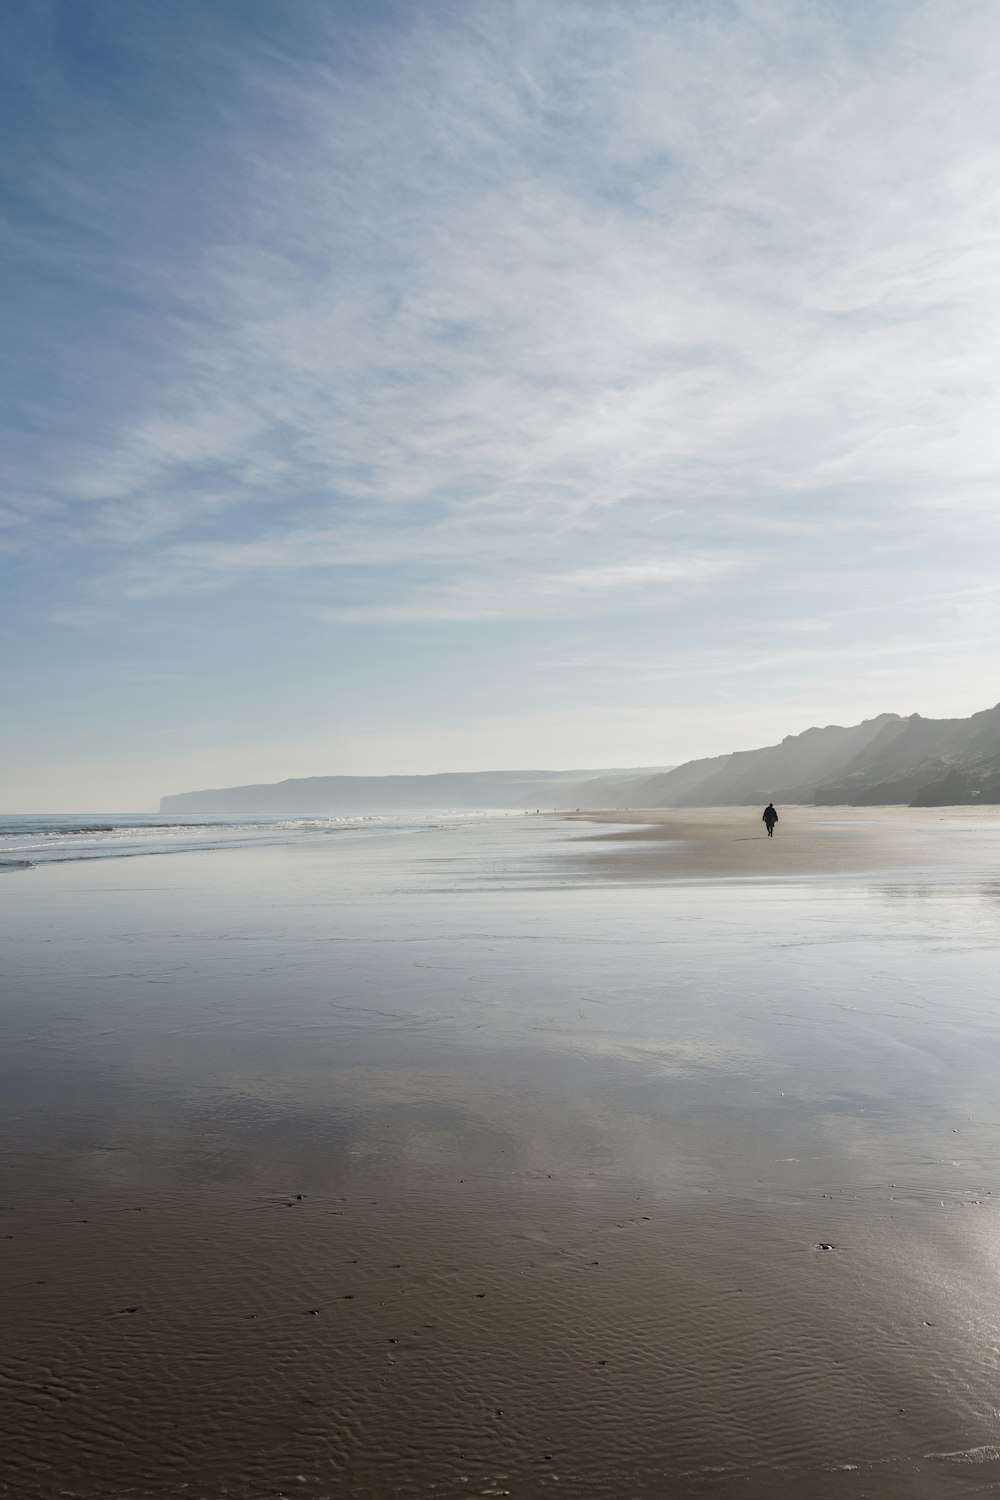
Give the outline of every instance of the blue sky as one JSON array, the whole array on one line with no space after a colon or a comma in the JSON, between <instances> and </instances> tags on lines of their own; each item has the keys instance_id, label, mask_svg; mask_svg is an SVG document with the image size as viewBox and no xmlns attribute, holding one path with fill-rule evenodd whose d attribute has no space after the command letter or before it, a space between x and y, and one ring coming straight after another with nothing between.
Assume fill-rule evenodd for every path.
<instances>
[{"instance_id":1,"label":"blue sky","mask_svg":"<svg viewBox=\"0 0 1000 1500\"><path fill-rule=\"evenodd\" d=\"M961 715L996 702L1000 433L1000 14L994 4L768 0L711 4L474 0L393 5L229 0L27 0L3 21L3 297L0 569L6 726L0 809L153 808L162 792L295 775L536 766L651 765L768 742L813 723L850 722L883 710Z\"/></svg>"}]
</instances>

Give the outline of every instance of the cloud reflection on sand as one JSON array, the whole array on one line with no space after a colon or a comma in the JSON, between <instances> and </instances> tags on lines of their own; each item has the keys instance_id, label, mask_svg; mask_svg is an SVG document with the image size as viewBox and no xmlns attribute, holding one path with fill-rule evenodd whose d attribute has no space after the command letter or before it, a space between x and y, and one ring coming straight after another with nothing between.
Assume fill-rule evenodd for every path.
<instances>
[{"instance_id":1,"label":"cloud reflection on sand","mask_svg":"<svg viewBox=\"0 0 1000 1500\"><path fill-rule=\"evenodd\" d=\"M5 1322L19 1361L7 1388L19 1496L39 1500L58 1482L88 1495L79 1453L106 1490L123 1483L117 1431L129 1430L129 1480L153 1500L173 1494L170 1454L214 1496L226 1485L297 1487L310 1500L344 1489L384 1493L386 1462L399 1495L423 1496L428 1480L533 1491L547 1451L565 1493L613 1498L626 1472L636 1496L660 1495L666 1482L769 1497L833 1493L852 1464L887 1496L935 1496L952 1455L991 1447L1000 1331L990 1300L997 1267L995 912L995 884L920 876L762 886L672 885L538 890L469 887L470 844L485 871L558 858L565 829L497 827L427 833L408 859L375 850L345 863L304 850L237 853L132 863L128 884L107 867L52 868L12 887L10 951L19 989L5 1006L2 1100ZM427 859L458 851L450 894L427 889ZM54 1422L26 1371L76 1393ZM968 1466L977 1484L992 1477L989 1457Z\"/></svg>"}]
</instances>

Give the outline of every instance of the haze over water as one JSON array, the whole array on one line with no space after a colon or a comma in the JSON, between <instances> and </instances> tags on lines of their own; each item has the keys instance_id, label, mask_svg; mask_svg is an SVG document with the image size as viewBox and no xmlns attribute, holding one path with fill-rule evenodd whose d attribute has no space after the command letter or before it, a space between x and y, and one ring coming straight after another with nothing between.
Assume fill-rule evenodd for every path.
<instances>
[{"instance_id":1,"label":"haze over water","mask_svg":"<svg viewBox=\"0 0 1000 1500\"><path fill-rule=\"evenodd\" d=\"M963 1496L998 1481L996 1248L1000 1169L996 1104L999 821L979 814L975 826L937 814L902 813L908 862L874 871L693 879L668 839L654 879L646 845L594 842L586 825L511 816L379 837L48 865L5 875L0 890L8 979L3 1003L0 1281L4 1327L1 1493L14 1498L205 1495L487 1495ZM807 814L788 811L774 845L816 842ZM734 837L757 837L756 813L734 812Z\"/></svg>"}]
</instances>

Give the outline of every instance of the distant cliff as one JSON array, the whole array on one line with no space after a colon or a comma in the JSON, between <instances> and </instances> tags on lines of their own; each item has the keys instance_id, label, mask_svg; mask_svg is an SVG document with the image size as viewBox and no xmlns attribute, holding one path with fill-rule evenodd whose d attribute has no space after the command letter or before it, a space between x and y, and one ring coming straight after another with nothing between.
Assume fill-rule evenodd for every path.
<instances>
[{"instance_id":1,"label":"distant cliff","mask_svg":"<svg viewBox=\"0 0 1000 1500\"><path fill-rule=\"evenodd\" d=\"M937 720L886 713L856 725L811 728L771 746L688 762L674 768L591 771L508 771L384 777L318 777L178 794L161 799L160 813L286 816L312 816L490 809L650 808L751 805L773 802L842 805L910 804L918 806L1000 803L1000 709L1000 705L967 718Z\"/></svg>"},{"instance_id":2,"label":"distant cliff","mask_svg":"<svg viewBox=\"0 0 1000 1500\"><path fill-rule=\"evenodd\" d=\"M651 774L650 767L631 771L555 771L521 770L384 777L328 776L289 779L281 782L178 793L161 798L159 813L234 816L247 815L289 817L338 816L493 809L519 810L536 806L545 808L577 806L573 791L581 784L594 784L607 778L644 779Z\"/></svg>"},{"instance_id":3,"label":"distant cliff","mask_svg":"<svg viewBox=\"0 0 1000 1500\"><path fill-rule=\"evenodd\" d=\"M685 807L763 804L768 801L830 805L911 804L921 806L1000 802L1000 709L999 705L965 719L931 720L916 714L904 717L889 712L855 726L813 728L768 747L689 762L670 771L615 784L602 780L573 789L579 806Z\"/></svg>"}]
</instances>

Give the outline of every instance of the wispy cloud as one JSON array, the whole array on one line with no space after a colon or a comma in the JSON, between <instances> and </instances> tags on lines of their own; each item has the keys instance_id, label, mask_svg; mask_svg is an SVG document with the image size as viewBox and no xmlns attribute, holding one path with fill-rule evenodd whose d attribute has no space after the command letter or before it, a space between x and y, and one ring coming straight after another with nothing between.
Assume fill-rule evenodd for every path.
<instances>
[{"instance_id":1,"label":"wispy cloud","mask_svg":"<svg viewBox=\"0 0 1000 1500\"><path fill-rule=\"evenodd\" d=\"M197 617L213 639L229 599L246 640L293 658L301 629L429 624L608 621L614 614L670 612L672 651L705 643L746 662L785 652L814 594L816 610L909 607L930 570L956 593L977 588L998 559L1000 244L1000 17L991 3L782 4L750 0L714 7L633 0L476 0L379 9L303 6L274 19L225 7L132 8L106 0L94 7L95 45L83 60L62 55L60 35L29 17L10 56L13 202L4 242L14 271L3 459L4 546L31 568L30 608L73 629L182 635ZM965 639L944 607L933 606L929 626ZM854 689L830 658L826 680L835 696Z\"/></svg>"},{"instance_id":2,"label":"wispy cloud","mask_svg":"<svg viewBox=\"0 0 1000 1500\"><path fill-rule=\"evenodd\" d=\"M878 487L878 505L979 501L1000 457L1000 431L992 417L1000 315L995 266L998 143L990 69L972 67L971 48L995 49L997 26L987 7L965 7L960 35L939 7L882 7L862 26L817 5L794 13L755 2L713 13L679 7L668 15L641 5L470 6L458 27L448 9L426 8L363 40L365 69L345 70L335 29L315 34L312 61L252 51L230 131L219 137L204 187L221 196L192 269L188 255L156 256L130 279L156 274L182 312L156 329L162 378L152 399L131 402L112 379L102 441L66 446L52 490L87 503L92 525L125 542L188 529L231 509L270 530L327 512L358 525L407 510L418 525L521 529L553 545L582 530L599 550L606 529L646 529L651 513L710 535L742 503L745 534L774 493L802 507L835 485ZM237 573L254 540L228 553Z\"/></svg>"},{"instance_id":3,"label":"wispy cloud","mask_svg":"<svg viewBox=\"0 0 1000 1500\"><path fill-rule=\"evenodd\" d=\"M705 584L731 573L742 565L739 560L714 557L690 557L685 559L649 560L522 576L514 589L499 583L488 587L474 579L447 583L436 589L423 589L404 601L315 610L317 618L344 623L386 623L416 621L492 621L557 618L585 611L592 613L649 603L656 594Z\"/></svg>"}]
</instances>

